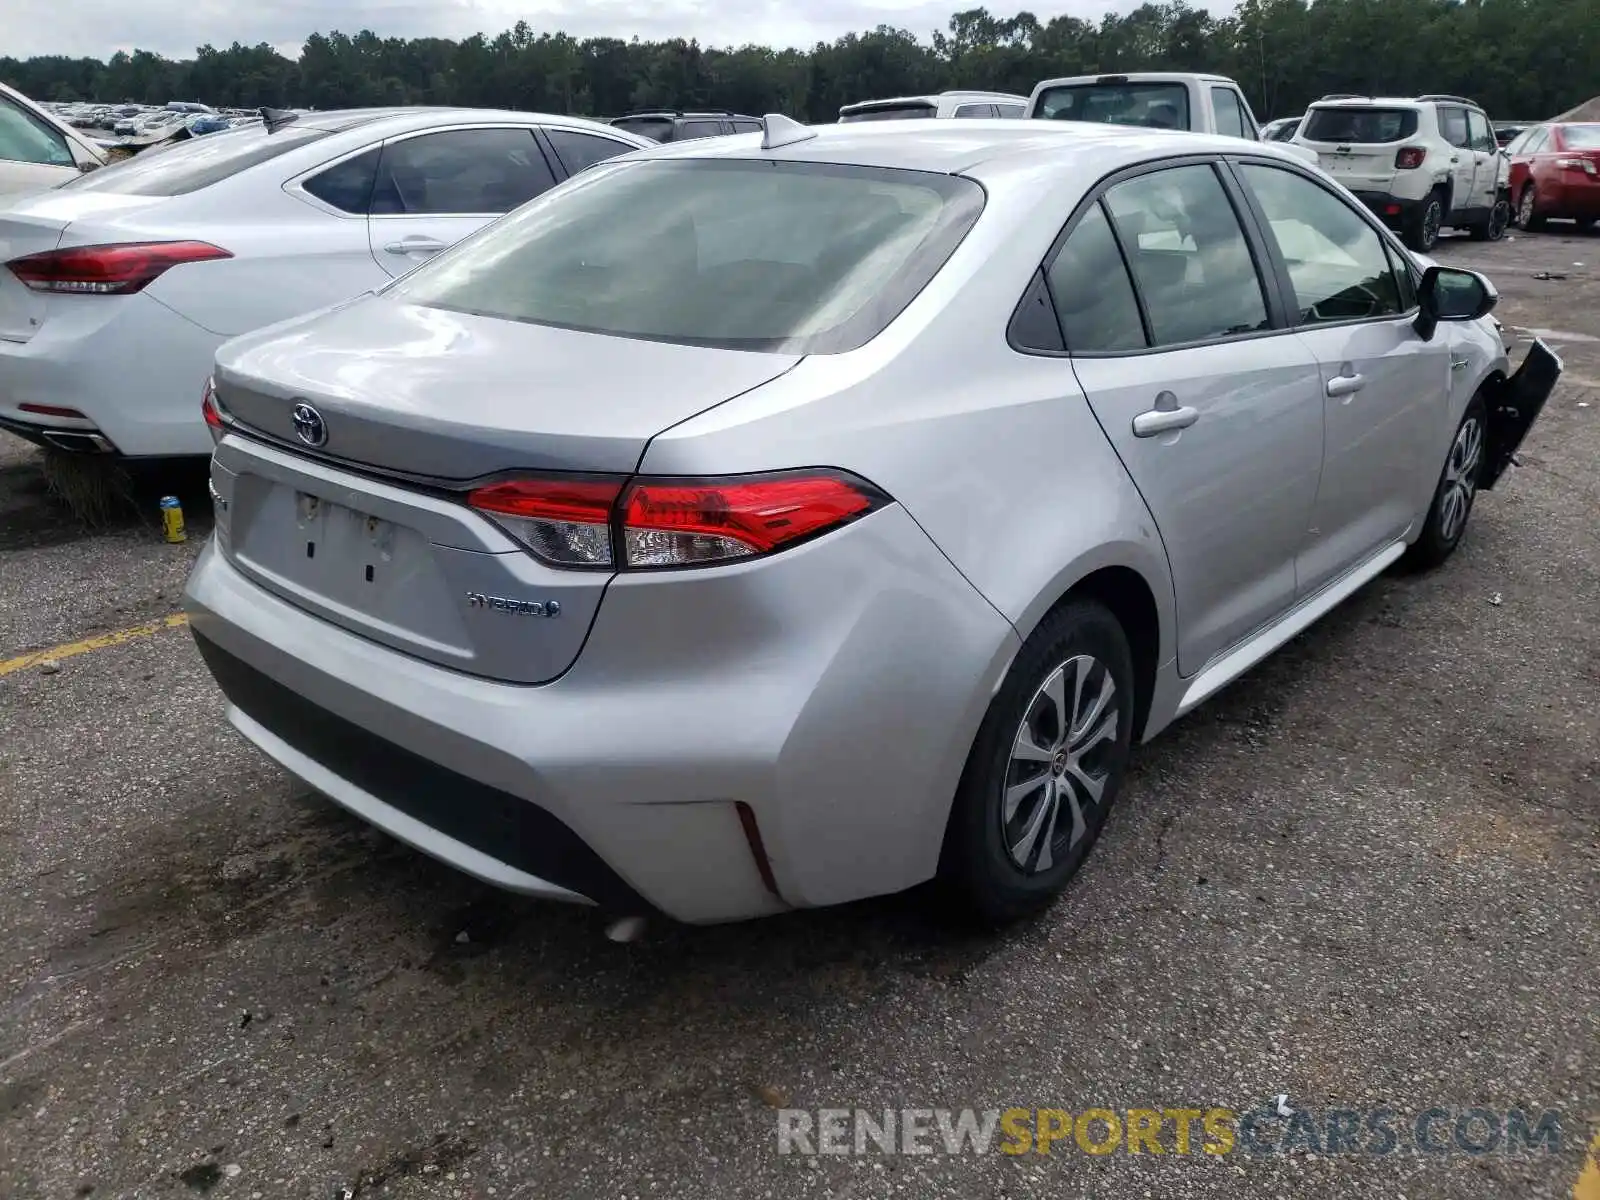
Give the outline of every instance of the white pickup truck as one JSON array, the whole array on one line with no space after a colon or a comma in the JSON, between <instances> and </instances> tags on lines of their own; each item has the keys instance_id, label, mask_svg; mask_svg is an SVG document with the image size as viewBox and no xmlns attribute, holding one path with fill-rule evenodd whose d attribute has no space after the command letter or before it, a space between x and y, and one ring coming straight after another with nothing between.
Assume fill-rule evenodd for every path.
<instances>
[{"instance_id":1,"label":"white pickup truck","mask_svg":"<svg viewBox=\"0 0 1600 1200\"><path fill-rule=\"evenodd\" d=\"M1220 134L1259 142L1261 138L1258 124L1237 82L1219 75L1170 72L1141 72L1057 78L1044 81L1033 88L1025 115L1029 118L1105 123ZM1301 147L1277 144L1315 163L1315 153L1304 154Z\"/></svg>"}]
</instances>

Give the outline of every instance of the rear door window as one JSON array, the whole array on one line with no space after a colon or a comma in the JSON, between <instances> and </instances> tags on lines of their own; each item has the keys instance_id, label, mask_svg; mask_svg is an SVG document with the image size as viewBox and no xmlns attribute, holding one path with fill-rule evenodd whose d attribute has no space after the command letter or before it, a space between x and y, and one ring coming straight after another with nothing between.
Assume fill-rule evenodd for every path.
<instances>
[{"instance_id":1,"label":"rear door window","mask_svg":"<svg viewBox=\"0 0 1600 1200\"><path fill-rule=\"evenodd\" d=\"M988 104L969 104L958 107L953 114L956 119L969 119L990 118L994 116L993 106Z\"/></svg>"},{"instance_id":2,"label":"rear door window","mask_svg":"<svg viewBox=\"0 0 1600 1200\"><path fill-rule=\"evenodd\" d=\"M502 214L554 186L555 178L529 128L509 128L448 130L387 143L382 150L370 211L376 215L457 215Z\"/></svg>"},{"instance_id":3,"label":"rear door window","mask_svg":"<svg viewBox=\"0 0 1600 1200\"><path fill-rule=\"evenodd\" d=\"M1085 213L1047 270L1047 281L1069 353L1085 354L1126 351L1144 348L1147 342L1133 286L1117 242L1099 202Z\"/></svg>"},{"instance_id":4,"label":"rear door window","mask_svg":"<svg viewBox=\"0 0 1600 1200\"><path fill-rule=\"evenodd\" d=\"M306 192L340 211L353 214L366 214L372 195L381 149L376 147L331 166L304 181L301 186Z\"/></svg>"},{"instance_id":5,"label":"rear door window","mask_svg":"<svg viewBox=\"0 0 1600 1200\"><path fill-rule=\"evenodd\" d=\"M636 147L628 143L594 134L561 128L547 128L545 132L557 156L569 174L575 174L599 162L633 151Z\"/></svg>"},{"instance_id":6,"label":"rear door window","mask_svg":"<svg viewBox=\"0 0 1600 1200\"><path fill-rule=\"evenodd\" d=\"M1466 110L1455 106L1442 106L1437 110L1441 134L1450 145L1460 148L1470 148L1471 142Z\"/></svg>"},{"instance_id":7,"label":"rear door window","mask_svg":"<svg viewBox=\"0 0 1600 1200\"><path fill-rule=\"evenodd\" d=\"M1412 109L1345 106L1313 108L1305 118L1301 133L1311 142L1367 144L1397 142L1414 135L1418 128L1418 113Z\"/></svg>"},{"instance_id":8,"label":"rear door window","mask_svg":"<svg viewBox=\"0 0 1600 1200\"><path fill-rule=\"evenodd\" d=\"M1020 118L1024 116L1026 106L1022 104L996 104L995 108L999 118Z\"/></svg>"},{"instance_id":9,"label":"rear door window","mask_svg":"<svg viewBox=\"0 0 1600 1200\"><path fill-rule=\"evenodd\" d=\"M1193 165L1156 171L1113 186L1104 200L1129 260L1149 320L1152 343L1160 347L1240 335L1270 327L1262 283L1249 245L1226 192L1211 166Z\"/></svg>"},{"instance_id":10,"label":"rear door window","mask_svg":"<svg viewBox=\"0 0 1600 1200\"><path fill-rule=\"evenodd\" d=\"M750 120L736 120L730 122L734 133L742 133L759 132L763 129L760 121Z\"/></svg>"},{"instance_id":11,"label":"rear door window","mask_svg":"<svg viewBox=\"0 0 1600 1200\"><path fill-rule=\"evenodd\" d=\"M1469 136L1472 148L1477 152L1496 153L1498 148L1493 132L1484 114L1474 110L1468 110Z\"/></svg>"},{"instance_id":12,"label":"rear door window","mask_svg":"<svg viewBox=\"0 0 1600 1200\"><path fill-rule=\"evenodd\" d=\"M673 131L673 120L669 117L637 117L635 118L618 118L611 123L616 127L661 142L670 138Z\"/></svg>"}]
</instances>

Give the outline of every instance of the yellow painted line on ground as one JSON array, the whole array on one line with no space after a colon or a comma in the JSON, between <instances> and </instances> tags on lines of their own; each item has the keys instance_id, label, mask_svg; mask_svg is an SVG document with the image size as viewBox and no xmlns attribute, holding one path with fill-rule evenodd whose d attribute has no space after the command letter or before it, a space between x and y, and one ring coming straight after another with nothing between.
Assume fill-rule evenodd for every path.
<instances>
[{"instance_id":1,"label":"yellow painted line on ground","mask_svg":"<svg viewBox=\"0 0 1600 1200\"><path fill-rule=\"evenodd\" d=\"M1587 1150L1583 1167L1575 1183L1571 1200L1600 1200L1600 1131L1597 1131Z\"/></svg>"},{"instance_id":2,"label":"yellow painted line on ground","mask_svg":"<svg viewBox=\"0 0 1600 1200\"><path fill-rule=\"evenodd\" d=\"M0 677L35 666L47 660L60 660L156 634L164 630L186 626L189 622L186 614L178 613L156 621L92 637L0 661Z\"/></svg>"}]
</instances>

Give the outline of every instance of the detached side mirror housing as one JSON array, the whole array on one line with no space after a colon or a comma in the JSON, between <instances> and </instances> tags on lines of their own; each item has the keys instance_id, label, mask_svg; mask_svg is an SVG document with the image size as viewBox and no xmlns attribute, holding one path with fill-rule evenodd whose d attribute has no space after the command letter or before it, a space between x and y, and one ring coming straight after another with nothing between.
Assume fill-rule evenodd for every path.
<instances>
[{"instance_id":1,"label":"detached side mirror housing","mask_svg":"<svg viewBox=\"0 0 1600 1200\"><path fill-rule=\"evenodd\" d=\"M1479 319L1492 312L1498 301L1498 293L1491 282L1480 273L1452 267L1430 266L1425 271L1418 290L1419 312L1415 327L1422 340L1431 340L1440 321L1467 321Z\"/></svg>"}]
</instances>

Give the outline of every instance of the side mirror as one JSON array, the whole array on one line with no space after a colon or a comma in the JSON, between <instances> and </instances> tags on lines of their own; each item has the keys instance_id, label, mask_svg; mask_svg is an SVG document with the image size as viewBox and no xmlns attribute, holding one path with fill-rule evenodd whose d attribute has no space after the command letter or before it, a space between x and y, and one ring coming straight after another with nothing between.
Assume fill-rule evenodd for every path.
<instances>
[{"instance_id":1,"label":"side mirror","mask_svg":"<svg viewBox=\"0 0 1600 1200\"><path fill-rule=\"evenodd\" d=\"M1420 312L1415 326L1419 335L1425 340L1431 340L1439 322L1476 320L1489 314L1498 303L1498 292L1486 277L1476 272L1451 267L1431 266L1425 270L1418 292Z\"/></svg>"}]
</instances>

